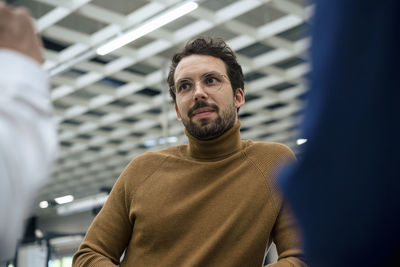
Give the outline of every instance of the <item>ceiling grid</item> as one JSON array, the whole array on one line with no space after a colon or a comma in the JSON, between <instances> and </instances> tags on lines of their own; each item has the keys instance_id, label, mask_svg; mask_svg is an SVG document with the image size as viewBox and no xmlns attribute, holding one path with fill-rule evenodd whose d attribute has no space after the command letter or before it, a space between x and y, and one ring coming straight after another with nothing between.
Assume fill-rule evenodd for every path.
<instances>
[{"instance_id":1,"label":"ceiling grid","mask_svg":"<svg viewBox=\"0 0 400 267\"><path fill-rule=\"evenodd\" d=\"M199 6L196 10L105 56L96 55L94 51L101 44L120 33L140 25L147 20L181 2L177 0L139 1L113 0L15 0L13 4L27 6L33 14L38 32L43 37L45 62L45 68L50 71L64 66L63 71L53 73L51 80L51 95L59 129L60 153L49 182L41 191L37 201L48 200L71 193L77 199L98 193L101 187L112 186L126 164L134 157L146 151L159 149L168 145L186 143L182 125L177 121L172 102L168 95L166 80L169 62L174 52L188 40L198 35L208 35L224 38L237 53L246 78L245 88L246 102L239 113L242 124L242 137L257 140L282 142L297 151L298 126L305 103L304 98L307 86L305 76L310 72L306 52L309 46L309 39L305 34L307 22L312 13L312 7L302 0L247 0L197 1Z\"/></svg>"}]
</instances>

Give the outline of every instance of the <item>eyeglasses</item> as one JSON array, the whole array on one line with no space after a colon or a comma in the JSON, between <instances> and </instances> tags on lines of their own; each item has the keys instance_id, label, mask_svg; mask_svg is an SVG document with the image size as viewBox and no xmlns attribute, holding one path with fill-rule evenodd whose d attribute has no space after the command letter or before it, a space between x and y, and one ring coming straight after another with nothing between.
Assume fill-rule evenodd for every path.
<instances>
[{"instance_id":1,"label":"eyeglasses","mask_svg":"<svg viewBox=\"0 0 400 267\"><path fill-rule=\"evenodd\" d=\"M224 78L229 81L226 75L219 73L215 72L211 72L205 74L201 76L200 81L201 88L208 94L215 94L221 89L224 82ZM176 95L178 95L183 98L192 96L195 90L195 82L190 79L183 79L178 81L178 82L174 87Z\"/></svg>"}]
</instances>

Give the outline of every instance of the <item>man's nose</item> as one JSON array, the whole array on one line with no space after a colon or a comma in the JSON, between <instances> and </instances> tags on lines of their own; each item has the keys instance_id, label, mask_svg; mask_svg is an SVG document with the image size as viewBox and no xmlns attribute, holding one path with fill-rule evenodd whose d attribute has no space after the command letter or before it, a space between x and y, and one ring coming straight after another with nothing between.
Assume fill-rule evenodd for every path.
<instances>
[{"instance_id":1,"label":"man's nose","mask_svg":"<svg viewBox=\"0 0 400 267\"><path fill-rule=\"evenodd\" d=\"M208 95L204 88L200 82L196 82L193 95L194 96L194 100L196 101L200 100L204 100L208 99Z\"/></svg>"}]
</instances>

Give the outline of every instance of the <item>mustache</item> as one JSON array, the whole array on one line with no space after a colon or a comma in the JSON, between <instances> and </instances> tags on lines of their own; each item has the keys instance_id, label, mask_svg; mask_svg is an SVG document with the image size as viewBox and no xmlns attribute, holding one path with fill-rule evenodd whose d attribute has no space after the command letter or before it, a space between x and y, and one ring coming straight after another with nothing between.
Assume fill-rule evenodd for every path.
<instances>
[{"instance_id":1,"label":"mustache","mask_svg":"<svg viewBox=\"0 0 400 267\"><path fill-rule=\"evenodd\" d=\"M189 109L188 113L188 117L191 118L192 118L194 111L200 108L207 107L209 107L213 109L218 113L219 109L215 104L210 104L206 102L202 101L203 102L196 102L193 107Z\"/></svg>"}]
</instances>

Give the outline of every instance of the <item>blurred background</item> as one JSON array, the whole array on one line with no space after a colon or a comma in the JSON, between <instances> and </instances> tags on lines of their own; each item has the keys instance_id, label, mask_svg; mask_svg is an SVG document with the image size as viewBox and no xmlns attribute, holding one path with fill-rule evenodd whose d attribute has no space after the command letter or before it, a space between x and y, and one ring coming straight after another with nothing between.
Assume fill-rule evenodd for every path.
<instances>
[{"instance_id":1,"label":"blurred background","mask_svg":"<svg viewBox=\"0 0 400 267\"><path fill-rule=\"evenodd\" d=\"M204 35L223 38L237 54L245 75L245 88L246 104L240 109L239 116L242 123L241 133L243 139L249 139L284 143L299 155L301 151L301 144L306 141L299 134L298 127L304 107L309 67L306 56L310 41L307 32L313 8L306 0L218 0L194 1L199 5L196 9L116 50L104 55L98 54L97 49L114 38L144 25L153 19L180 6L184 1L170 0L112 0L8 0L11 5L28 7L34 17L37 30L43 41L45 61L44 68L51 74L51 94L59 130L60 153L47 184L32 205L32 216L27 222L27 228L24 238L20 243L15 262L0 263L0 266L71 266L72 256L78 247L89 225L105 201L113 185L125 166L136 156L144 152L187 142L183 127L177 119L166 81L169 63L174 52L190 39L199 35Z\"/></svg>"}]
</instances>

